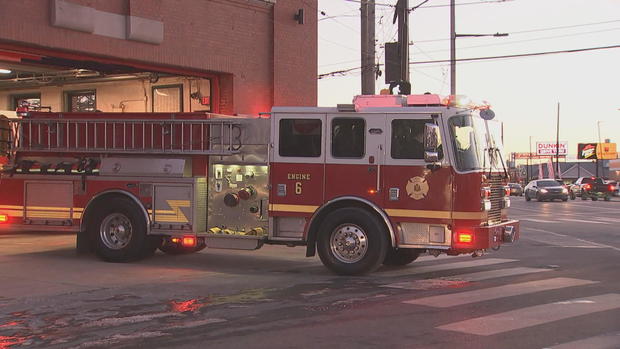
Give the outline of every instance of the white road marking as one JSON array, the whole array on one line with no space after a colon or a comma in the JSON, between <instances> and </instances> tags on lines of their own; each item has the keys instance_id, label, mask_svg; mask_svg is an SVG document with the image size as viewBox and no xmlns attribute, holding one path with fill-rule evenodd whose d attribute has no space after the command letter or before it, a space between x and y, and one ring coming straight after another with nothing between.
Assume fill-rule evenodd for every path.
<instances>
[{"instance_id":1,"label":"white road marking","mask_svg":"<svg viewBox=\"0 0 620 349\"><path fill-rule=\"evenodd\" d=\"M620 345L620 332L616 332L618 333L613 333L584 339L565 343L548 348L550 349L581 349L585 348L592 349L617 349Z\"/></svg>"},{"instance_id":2,"label":"white road marking","mask_svg":"<svg viewBox=\"0 0 620 349\"><path fill-rule=\"evenodd\" d=\"M574 317L620 308L620 294L613 293L572 300L569 304L563 304L566 302L559 302L527 307L511 311L465 320L436 327L440 329L465 333L486 336L544 324ZM591 301L589 302L576 302L578 301Z\"/></svg>"},{"instance_id":3,"label":"white road marking","mask_svg":"<svg viewBox=\"0 0 620 349\"><path fill-rule=\"evenodd\" d=\"M567 218L560 218L556 219L559 221L574 222L589 224L604 224L609 225L614 223L596 221L590 220L575 219Z\"/></svg>"},{"instance_id":4,"label":"white road marking","mask_svg":"<svg viewBox=\"0 0 620 349\"><path fill-rule=\"evenodd\" d=\"M557 233L545 230L533 228L527 228L527 230L535 231L544 233L552 235L558 237L562 238L565 240L575 240L587 245L584 247L595 248L607 248L615 250L620 252L620 248L604 244L592 242L584 239L577 238L571 237L567 235ZM529 235L525 238L531 240L538 241L546 243L545 241L539 240L539 236L534 237ZM559 245L565 247L582 247L580 246L565 246Z\"/></svg>"},{"instance_id":5,"label":"white road marking","mask_svg":"<svg viewBox=\"0 0 620 349\"><path fill-rule=\"evenodd\" d=\"M555 278L507 285L476 290L421 298L404 301L403 303L429 306L433 307L444 308L467 304L476 303L496 299L545 291L551 290L597 283L597 281L593 281L559 277Z\"/></svg>"},{"instance_id":6,"label":"white road marking","mask_svg":"<svg viewBox=\"0 0 620 349\"><path fill-rule=\"evenodd\" d=\"M530 218L521 218L518 220L523 221L529 221L539 223L558 223L558 221L553 221L545 220Z\"/></svg>"},{"instance_id":7,"label":"white road marking","mask_svg":"<svg viewBox=\"0 0 620 349\"><path fill-rule=\"evenodd\" d=\"M414 264L412 267L405 270L398 270L382 272L380 271L375 274L382 276L389 276L412 275L420 274L439 271L467 268L505 263L518 261L514 259L484 258L480 259L463 262L446 263L442 264L426 266L422 266L416 267Z\"/></svg>"},{"instance_id":8,"label":"white road marking","mask_svg":"<svg viewBox=\"0 0 620 349\"><path fill-rule=\"evenodd\" d=\"M436 288L451 287L458 287L467 283L509 276L513 276L541 272L550 271L554 269L533 268L521 267L515 267L517 268L512 268L471 273L449 276L433 279L417 280L413 280L389 284L383 285L381 287L415 290L424 290Z\"/></svg>"},{"instance_id":9,"label":"white road marking","mask_svg":"<svg viewBox=\"0 0 620 349\"><path fill-rule=\"evenodd\" d=\"M485 271L458 275L445 277L444 279L469 281L472 282L485 280L502 277L520 275L532 273L544 272L553 270L554 269L519 267L513 268Z\"/></svg>"}]
</instances>

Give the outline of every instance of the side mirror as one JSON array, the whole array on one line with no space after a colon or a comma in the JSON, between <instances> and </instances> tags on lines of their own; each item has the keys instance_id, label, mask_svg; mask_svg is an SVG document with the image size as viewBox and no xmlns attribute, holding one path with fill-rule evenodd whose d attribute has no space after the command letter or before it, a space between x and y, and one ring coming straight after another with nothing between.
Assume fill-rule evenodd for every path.
<instances>
[{"instance_id":1,"label":"side mirror","mask_svg":"<svg viewBox=\"0 0 620 349\"><path fill-rule=\"evenodd\" d=\"M425 162L430 163L435 163L439 161L439 155L438 150L440 139L440 135L439 126L431 123L426 123L424 130L424 158Z\"/></svg>"}]
</instances>

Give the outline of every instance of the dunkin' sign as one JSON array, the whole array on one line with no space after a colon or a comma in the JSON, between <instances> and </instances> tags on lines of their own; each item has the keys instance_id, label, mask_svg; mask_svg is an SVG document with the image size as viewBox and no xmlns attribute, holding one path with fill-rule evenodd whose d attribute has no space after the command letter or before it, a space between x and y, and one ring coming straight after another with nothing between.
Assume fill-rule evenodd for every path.
<instances>
[{"instance_id":1,"label":"dunkin' sign","mask_svg":"<svg viewBox=\"0 0 620 349\"><path fill-rule=\"evenodd\" d=\"M555 156L557 153L557 142L536 142L536 154L539 155ZM559 156L566 156L568 153L568 142L562 140L559 144Z\"/></svg>"}]
</instances>

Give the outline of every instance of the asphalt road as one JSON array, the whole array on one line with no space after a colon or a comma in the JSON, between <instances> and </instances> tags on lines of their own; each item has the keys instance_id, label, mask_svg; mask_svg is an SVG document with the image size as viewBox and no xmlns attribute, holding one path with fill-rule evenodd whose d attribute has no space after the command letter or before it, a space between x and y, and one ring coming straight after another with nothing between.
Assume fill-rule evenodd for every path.
<instances>
[{"instance_id":1,"label":"asphalt road","mask_svg":"<svg viewBox=\"0 0 620 349\"><path fill-rule=\"evenodd\" d=\"M73 236L38 234L0 236L0 348L96 348L100 347L259 348L375 348L379 347L436 348L620 348L620 201L525 202L522 198L513 198L512 215L522 221L521 241L475 259L468 256L450 257L423 256L408 267L382 269L366 277L340 277L329 273L316 258L304 258L305 249L269 246L253 252L210 250L187 256L168 256L158 252L152 259L130 264L108 264L91 256L75 255Z\"/></svg>"}]
</instances>

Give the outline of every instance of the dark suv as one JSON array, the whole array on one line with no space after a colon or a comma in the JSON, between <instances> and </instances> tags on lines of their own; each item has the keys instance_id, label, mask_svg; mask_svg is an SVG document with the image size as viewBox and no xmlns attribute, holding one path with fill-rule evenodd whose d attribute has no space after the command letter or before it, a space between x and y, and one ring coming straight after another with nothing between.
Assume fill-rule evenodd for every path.
<instances>
[{"instance_id":1,"label":"dark suv","mask_svg":"<svg viewBox=\"0 0 620 349\"><path fill-rule=\"evenodd\" d=\"M525 200L529 202L532 198L536 198L538 202L547 200L552 201L555 199L560 199L563 201L568 201L568 190L564 187L562 183L552 179L541 179L539 180L533 180L525 187L524 192Z\"/></svg>"}]
</instances>

